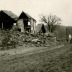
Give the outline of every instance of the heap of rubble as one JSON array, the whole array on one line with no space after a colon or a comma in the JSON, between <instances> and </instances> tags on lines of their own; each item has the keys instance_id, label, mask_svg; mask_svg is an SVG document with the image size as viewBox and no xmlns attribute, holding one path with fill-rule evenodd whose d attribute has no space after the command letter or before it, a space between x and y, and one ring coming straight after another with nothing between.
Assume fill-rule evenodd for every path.
<instances>
[{"instance_id":1,"label":"heap of rubble","mask_svg":"<svg viewBox=\"0 0 72 72\"><path fill-rule=\"evenodd\" d=\"M4 47L8 48L12 47L10 48L15 48L17 46L23 46L21 45L30 46L28 47L32 46L33 47L34 46L38 47L42 46L40 47L44 46L42 47L50 46L51 43L52 45L52 41L54 45L55 42L54 37L50 37L45 35L40 35L36 34L34 35L26 32L24 33L16 31L2 31L1 34L1 36L4 38L1 40L0 47L6 48Z\"/></svg>"}]
</instances>

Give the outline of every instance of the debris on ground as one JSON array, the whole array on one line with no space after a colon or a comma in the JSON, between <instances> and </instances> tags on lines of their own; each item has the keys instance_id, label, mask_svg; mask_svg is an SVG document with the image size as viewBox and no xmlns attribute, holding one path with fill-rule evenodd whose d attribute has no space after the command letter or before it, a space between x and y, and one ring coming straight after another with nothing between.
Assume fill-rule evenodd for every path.
<instances>
[{"instance_id":1,"label":"debris on ground","mask_svg":"<svg viewBox=\"0 0 72 72\"><path fill-rule=\"evenodd\" d=\"M24 33L16 31L11 31L13 30L9 31L5 31L3 29L0 33L0 38L2 37L4 38L0 39L1 41L0 42L0 48L1 46L3 50L3 48L7 48L7 49L11 47L12 48L16 47L17 46L23 46L23 45L27 46L31 46L34 47L32 46L41 47L39 46L43 47L47 47L51 46L52 42L55 43L57 43L54 41L56 41L54 37L50 37L49 35L49 37L45 35L37 35L39 34L34 35L26 32Z\"/></svg>"}]
</instances>

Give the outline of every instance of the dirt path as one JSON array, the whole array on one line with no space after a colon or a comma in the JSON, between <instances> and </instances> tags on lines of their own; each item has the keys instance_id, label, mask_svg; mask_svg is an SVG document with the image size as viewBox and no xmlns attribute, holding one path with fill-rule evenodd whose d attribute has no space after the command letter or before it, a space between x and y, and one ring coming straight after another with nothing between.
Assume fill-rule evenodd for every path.
<instances>
[{"instance_id":1,"label":"dirt path","mask_svg":"<svg viewBox=\"0 0 72 72\"><path fill-rule=\"evenodd\" d=\"M33 53L44 52L42 51L50 50L63 47L64 45L63 44L55 47L36 47L24 48L23 47L21 48L14 49L8 50L0 51L0 55L5 55L3 54L8 55L12 55L25 53L23 54L27 54L31 53L29 54Z\"/></svg>"},{"instance_id":2,"label":"dirt path","mask_svg":"<svg viewBox=\"0 0 72 72\"><path fill-rule=\"evenodd\" d=\"M30 70L34 70L35 72L39 72L38 69L42 69L43 70L47 69L48 70L43 72L60 72L65 71L61 69L61 65L66 62L66 63L72 59L63 59L65 58L62 59L61 57L61 61L59 57L61 56L62 57L62 55L65 55L65 51L66 52L70 49L68 47L70 46L60 45L59 46L51 48L46 48L48 47L44 48L28 48L25 50L21 49L21 52L18 53L17 51L15 54L15 52L11 54L10 52L14 52L11 50L9 53L9 55L7 55L0 57L0 70L1 68L0 72L30 72ZM53 70L57 70L58 71L51 71ZM58 67L58 70L57 69Z\"/></svg>"},{"instance_id":3,"label":"dirt path","mask_svg":"<svg viewBox=\"0 0 72 72\"><path fill-rule=\"evenodd\" d=\"M25 59L25 63L27 63L28 62L29 63L29 62L32 62L33 59L37 59L35 57L32 57L31 59L30 56L37 55L41 53L42 54L42 53L49 52L50 55L51 53L54 55L52 57L58 56L56 56L66 51L62 49L64 47L64 45L59 45L59 46L53 48L47 48L47 47L46 48L41 48L41 47L40 48L29 48L25 50L25 49L20 52L18 52L16 53L16 52L13 52L11 53L11 51L9 51L9 53L5 53L3 55L1 54L0 61L5 62L5 63L11 63L12 64L13 62L23 61ZM53 54L52 51L56 53ZM36 63L35 61L34 62ZM57 50L57 51L56 51ZM50 52L51 52L51 53ZM30 58L30 59L29 58ZM26 59L27 59L27 60ZM29 59L29 60L28 59Z\"/></svg>"}]
</instances>

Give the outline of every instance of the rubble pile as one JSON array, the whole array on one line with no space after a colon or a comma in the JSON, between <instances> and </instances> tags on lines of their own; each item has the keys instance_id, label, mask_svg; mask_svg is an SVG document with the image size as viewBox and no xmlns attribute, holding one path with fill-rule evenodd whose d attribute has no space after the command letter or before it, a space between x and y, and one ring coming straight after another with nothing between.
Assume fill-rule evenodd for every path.
<instances>
[{"instance_id":1,"label":"rubble pile","mask_svg":"<svg viewBox=\"0 0 72 72\"><path fill-rule=\"evenodd\" d=\"M8 48L6 49L11 48L16 48L16 46L23 46L23 44L26 48L27 46L29 47L31 47L29 46L34 47L32 46L41 47L39 46L44 47L50 46L50 43L51 45L53 41L53 45L55 41L53 37L49 37L44 35L40 35L36 34L34 35L30 33L25 32L25 33L20 32L16 31L3 31L2 30L1 35L3 38L1 41L0 46L3 50L4 47L5 49Z\"/></svg>"}]
</instances>

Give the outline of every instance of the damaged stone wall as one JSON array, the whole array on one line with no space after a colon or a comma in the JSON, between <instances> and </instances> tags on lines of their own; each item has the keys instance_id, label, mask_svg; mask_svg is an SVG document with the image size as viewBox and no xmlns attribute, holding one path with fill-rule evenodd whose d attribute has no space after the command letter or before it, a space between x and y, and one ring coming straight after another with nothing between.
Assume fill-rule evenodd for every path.
<instances>
[{"instance_id":1,"label":"damaged stone wall","mask_svg":"<svg viewBox=\"0 0 72 72\"><path fill-rule=\"evenodd\" d=\"M17 22L17 23L21 30L21 32L24 32L24 24L23 19L19 19Z\"/></svg>"},{"instance_id":2,"label":"damaged stone wall","mask_svg":"<svg viewBox=\"0 0 72 72\"><path fill-rule=\"evenodd\" d=\"M30 23L31 27L31 33L34 34L35 33L36 23L33 19L30 19L27 24ZM21 32L25 32L24 23L23 19L19 19L17 22L18 26L21 28Z\"/></svg>"},{"instance_id":3,"label":"damaged stone wall","mask_svg":"<svg viewBox=\"0 0 72 72\"><path fill-rule=\"evenodd\" d=\"M31 26L31 33L33 33L34 35L35 31L36 23L33 19L30 20Z\"/></svg>"}]
</instances>

